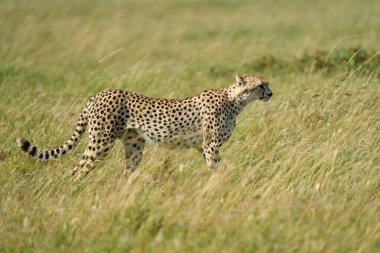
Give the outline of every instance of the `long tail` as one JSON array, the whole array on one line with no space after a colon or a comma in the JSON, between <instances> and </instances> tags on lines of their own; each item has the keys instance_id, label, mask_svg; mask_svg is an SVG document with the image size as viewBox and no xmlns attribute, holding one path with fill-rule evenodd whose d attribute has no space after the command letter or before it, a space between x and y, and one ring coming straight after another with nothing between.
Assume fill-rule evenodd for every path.
<instances>
[{"instance_id":1,"label":"long tail","mask_svg":"<svg viewBox=\"0 0 380 253\"><path fill-rule=\"evenodd\" d=\"M58 148L46 151L40 151L37 147L33 145L28 141L22 138L17 138L17 143L21 150L26 153L32 156L32 157L41 159L48 160L56 159L64 155L73 149L77 144L80 140L84 133L88 123L87 106L86 107L81 114L75 130L72 136L65 144Z\"/></svg>"}]
</instances>

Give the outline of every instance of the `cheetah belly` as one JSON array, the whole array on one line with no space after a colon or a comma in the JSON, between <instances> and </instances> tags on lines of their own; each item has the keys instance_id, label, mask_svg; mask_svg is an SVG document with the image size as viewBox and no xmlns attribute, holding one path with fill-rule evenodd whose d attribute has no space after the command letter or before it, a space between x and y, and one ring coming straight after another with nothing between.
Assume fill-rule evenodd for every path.
<instances>
[{"instance_id":1,"label":"cheetah belly","mask_svg":"<svg viewBox=\"0 0 380 253\"><path fill-rule=\"evenodd\" d=\"M176 135L166 138L159 142L159 145L164 146L171 148L187 148L198 147L202 145L203 139L202 133L199 131L197 132L191 132L184 134L180 135Z\"/></svg>"},{"instance_id":2,"label":"cheetah belly","mask_svg":"<svg viewBox=\"0 0 380 253\"><path fill-rule=\"evenodd\" d=\"M201 147L203 140L203 136L200 127L196 126L192 126L194 127L186 129L181 129L177 132L173 132L170 134L158 134L154 131L150 131L147 129L141 129L137 128L139 135L145 139L149 143L156 143L160 146L171 148L182 148Z\"/></svg>"}]
</instances>

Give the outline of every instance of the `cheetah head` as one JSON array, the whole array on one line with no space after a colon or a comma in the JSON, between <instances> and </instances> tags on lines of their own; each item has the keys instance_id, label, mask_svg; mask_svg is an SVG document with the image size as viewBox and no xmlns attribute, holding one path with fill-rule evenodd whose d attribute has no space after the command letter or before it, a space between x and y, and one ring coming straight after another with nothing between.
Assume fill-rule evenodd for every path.
<instances>
[{"instance_id":1,"label":"cheetah head","mask_svg":"<svg viewBox=\"0 0 380 253\"><path fill-rule=\"evenodd\" d=\"M264 78L245 74L242 76L236 75L236 82L237 90L239 91L237 95L242 99L248 102L255 100L260 100L264 102L268 102L273 94L269 87L269 81Z\"/></svg>"}]
</instances>

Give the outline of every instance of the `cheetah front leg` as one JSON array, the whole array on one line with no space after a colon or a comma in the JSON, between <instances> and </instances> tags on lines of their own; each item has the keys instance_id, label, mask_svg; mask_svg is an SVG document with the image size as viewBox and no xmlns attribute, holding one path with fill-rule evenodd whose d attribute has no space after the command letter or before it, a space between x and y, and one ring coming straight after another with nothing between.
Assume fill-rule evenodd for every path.
<instances>
[{"instance_id":1,"label":"cheetah front leg","mask_svg":"<svg viewBox=\"0 0 380 253\"><path fill-rule=\"evenodd\" d=\"M203 149L206 160L207 165L210 170L215 170L218 166L218 165L221 160L220 154L219 153L220 145L217 140L205 140L203 143Z\"/></svg>"},{"instance_id":2,"label":"cheetah front leg","mask_svg":"<svg viewBox=\"0 0 380 253\"><path fill-rule=\"evenodd\" d=\"M137 131L133 129L129 129L126 133L122 138L122 140L124 147L126 163L125 169L123 174L127 176L137 169L142 159L144 146L145 146L145 139L139 135Z\"/></svg>"},{"instance_id":3,"label":"cheetah front leg","mask_svg":"<svg viewBox=\"0 0 380 253\"><path fill-rule=\"evenodd\" d=\"M213 130L206 124L204 127L203 136L203 140L202 147L204 156L206 160L207 165L210 170L215 170L217 167L221 159L219 152L219 150L222 144L221 140L218 137L218 133L214 127Z\"/></svg>"},{"instance_id":4,"label":"cheetah front leg","mask_svg":"<svg viewBox=\"0 0 380 253\"><path fill-rule=\"evenodd\" d=\"M228 128L226 123L218 121L218 118L215 116L209 116L205 121L203 128L203 141L202 146L204 155L206 159L207 165L210 170L214 170L218 167L221 160L220 156L219 151L222 145L227 141L231 134L230 132L226 131Z\"/></svg>"}]
</instances>

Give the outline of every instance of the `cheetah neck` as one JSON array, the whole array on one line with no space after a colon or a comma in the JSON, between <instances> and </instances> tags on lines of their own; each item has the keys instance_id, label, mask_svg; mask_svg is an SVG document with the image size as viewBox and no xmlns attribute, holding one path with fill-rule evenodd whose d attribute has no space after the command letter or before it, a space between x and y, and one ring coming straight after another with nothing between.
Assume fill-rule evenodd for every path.
<instances>
[{"instance_id":1,"label":"cheetah neck","mask_svg":"<svg viewBox=\"0 0 380 253\"><path fill-rule=\"evenodd\" d=\"M247 105L251 102L253 101L252 97L246 95L243 91L244 91L243 88L236 84L231 84L230 86L226 88L226 93L227 91L229 101L233 104L238 111L239 112Z\"/></svg>"}]
</instances>

